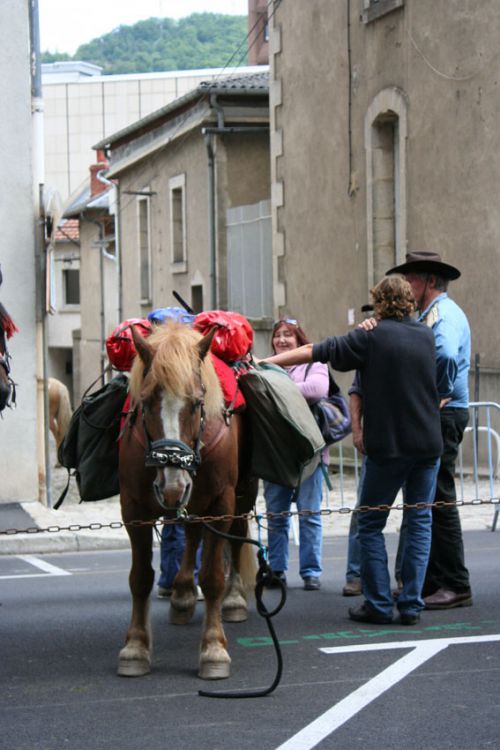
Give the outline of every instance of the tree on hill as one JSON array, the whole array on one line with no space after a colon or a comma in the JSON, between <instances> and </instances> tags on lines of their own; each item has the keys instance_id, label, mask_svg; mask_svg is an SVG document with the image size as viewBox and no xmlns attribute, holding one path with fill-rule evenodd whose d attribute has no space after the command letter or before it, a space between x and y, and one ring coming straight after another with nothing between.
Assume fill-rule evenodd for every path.
<instances>
[{"instance_id":1,"label":"tree on hill","mask_svg":"<svg viewBox=\"0 0 500 750\"><path fill-rule=\"evenodd\" d=\"M177 21L167 18L151 18L129 26L124 25L79 47L74 56L47 52L42 53L42 62L54 62L58 60L77 60L92 63L102 67L105 74L141 73L219 67L224 67L237 50L232 65L247 64L247 17L208 13L196 13Z\"/></svg>"}]
</instances>

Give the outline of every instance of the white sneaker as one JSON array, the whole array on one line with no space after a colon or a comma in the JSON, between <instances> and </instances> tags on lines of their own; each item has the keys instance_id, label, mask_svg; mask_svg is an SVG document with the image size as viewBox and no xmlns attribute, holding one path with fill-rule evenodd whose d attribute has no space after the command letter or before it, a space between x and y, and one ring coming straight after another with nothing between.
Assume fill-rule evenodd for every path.
<instances>
[{"instance_id":1,"label":"white sneaker","mask_svg":"<svg viewBox=\"0 0 500 750\"><path fill-rule=\"evenodd\" d=\"M197 601L203 601L204 599L204 595L200 586L198 585L196 586L197 592Z\"/></svg>"}]
</instances>

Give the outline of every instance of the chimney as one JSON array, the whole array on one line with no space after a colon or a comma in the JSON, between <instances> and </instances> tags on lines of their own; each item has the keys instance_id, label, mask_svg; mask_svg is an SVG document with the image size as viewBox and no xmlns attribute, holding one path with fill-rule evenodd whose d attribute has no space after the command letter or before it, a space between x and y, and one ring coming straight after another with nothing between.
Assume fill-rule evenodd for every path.
<instances>
[{"instance_id":1,"label":"chimney","mask_svg":"<svg viewBox=\"0 0 500 750\"><path fill-rule=\"evenodd\" d=\"M97 150L97 163L90 165L90 190L91 198L107 190L108 186L107 184L98 179L97 174L102 171L108 169L109 163L105 156L104 152L101 150Z\"/></svg>"}]
</instances>

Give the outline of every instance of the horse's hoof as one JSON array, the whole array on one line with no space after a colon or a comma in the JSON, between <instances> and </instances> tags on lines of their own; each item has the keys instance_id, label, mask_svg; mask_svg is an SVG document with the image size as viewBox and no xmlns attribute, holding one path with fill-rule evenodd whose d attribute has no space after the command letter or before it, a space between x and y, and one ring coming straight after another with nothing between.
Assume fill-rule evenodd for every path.
<instances>
[{"instance_id":1,"label":"horse's hoof","mask_svg":"<svg viewBox=\"0 0 500 750\"><path fill-rule=\"evenodd\" d=\"M178 625L184 625L190 622L194 614L197 601L197 592L196 588L182 593L179 595L174 588L170 601L169 619L171 624Z\"/></svg>"},{"instance_id":2,"label":"horse's hoof","mask_svg":"<svg viewBox=\"0 0 500 750\"><path fill-rule=\"evenodd\" d=\"M119 656L117 674L126 677L140 677L151 672L150 656L146 650L131 649L126 645L120 652Z\"/></svg>"},{"instance_id":3,"label":"horse's hoof","mask_svg":"<svg viewBox=\"0 0 500 750\"><path fill-rule=\"evenodd\" d=\"M208 680L225 679L230 676L230 662L204 662L200 664L199 675L200 679Z\"/></svg>"},{"instance_id":4,"label":"horse's hoof","mask_svg":"<svg viewBox=\"0 0 500 750\"><path fill-rule=\"evenodd\" d=\"M225 607L223 605L222 610L222 618L224 622L229 622L233 623L246 621L248 618L248 611L246 606Z\"/></svg>"},{"instance_id":5,"label":"horse's hoof","mask_svg":"<svg viewBox=\"0 0 500 750\"><path fill-rule=\"evenodd\" d=\"M226 622L245 622L248 618L248 610L246 598L239 591L230 591L223 601L222 606L222 619Z\"/></svg>"},{"instance_id":6,"label":"horse's hoof","mask_svg":"<svg viewBox=\"0 0 500 750\"><path fill-rule=\"evenodd\" d=\"M201 652L199 662L199 678L207 680L224 679L230 677L230 669L231 659L226 649L220 644L212 644L207 647Z\"/></svg>"},{"instance_id":7,"label":"horse's hoof","mask_svg":"<svg viewBox=\"0 0 500 750\"><path fill-rule=\"evenodd\" d=\"M177 609L171 603L169 614L169 620L171 624L176 625L184 625L188 624L191 620L193 616L195 609L195 605L189 608Z\"/></svg>"}]
</instances>

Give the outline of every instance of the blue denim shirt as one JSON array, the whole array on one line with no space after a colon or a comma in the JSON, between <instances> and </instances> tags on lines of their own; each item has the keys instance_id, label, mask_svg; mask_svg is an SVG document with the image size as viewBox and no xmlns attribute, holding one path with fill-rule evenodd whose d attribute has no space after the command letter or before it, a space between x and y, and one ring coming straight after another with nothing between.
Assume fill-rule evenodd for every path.
<instances>
[{"instance_id":1,"label":"blue denim shirt","mask_svg":"<svg viewBox=\"0 0 500 750\"><path fill-rule=\"evenodd\" d=\"M469 402L468 379L468 372L470 365L471 334L467 318L461 308L443 292L424 310L420 312L417 319L432 328L435 337L436 349L438 390L441 398L452 397L446 407L467 408Z\"/></svg>"}]
</instances>

